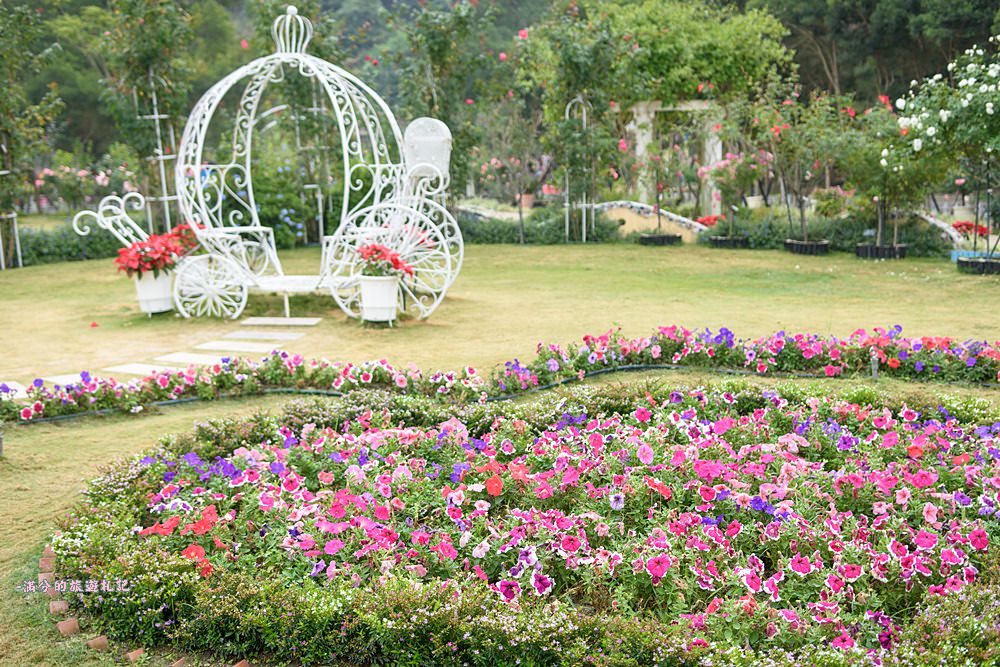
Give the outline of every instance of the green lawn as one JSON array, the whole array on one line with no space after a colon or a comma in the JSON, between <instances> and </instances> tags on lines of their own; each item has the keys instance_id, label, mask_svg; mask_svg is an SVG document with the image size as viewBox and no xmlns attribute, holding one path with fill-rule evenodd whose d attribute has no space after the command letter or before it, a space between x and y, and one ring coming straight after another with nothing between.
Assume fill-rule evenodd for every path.
<instances>
[{"instance_id":1,"label":"green lawn","mask_svg":"<svg viewBox=\"0 0 1000 667\"><path fill-rule=\"evenodd\" d=\"M426 368L455 368L468 363L485 367L517 355L531 355L538 341L566 342L618 323L630 334L643 334L659 324L680 323L689 326L728 326L739 335L757 336L779 329L805 329L844 335L859 327L900 323L908 333L997 338L996 298L1000 295L1000 278L961 277L950 263L927 260L867 264L846 256L810 259L777 252L717 251L699 247L651 248L628 245L556 247L470 246L466 267L445 303L427 322L407 322L393 330L366 328L343 317L329 298L293 299L294 315L324 315L323 323L289 348L308 355L350 360L386 357L395 362L415 361ZM20 595L14 587L37 574L36 559L60 516L73 504L87 480L112 459L148 447L162 434L189 428L195 420L273 408L285 399L260 397L243 400L179 405L138 417L122 415L8 429L0 471L0 665L114 664L130 646L115 646L111 655L98 655L83 646L95 628L84 626L84 636L60 641L49 617L45 597ZM99 368L109 364L152 359L156 355L189 348L239 326L232 322L186 321L168 315L147 319L136 311L131 282L114 273L110 260L33 267L0 273L0 328L4 333L0 380ZM600 382L669 382L696 385L719 378L715 375L692 370L601 377ZM316 271L319 251L308 249L284 253L288 273ZM279 298L253 298L248 314L279 314ZM937 392L939 386L882 382L892 392ZM949 387L945 392L985 396L1000 406L1000 391ZM148 664L167 665L177 658L160 654ZM844 380L823 380L830 387L843 386Z\"/></svg>"},{"instance_id":2,"label":"green lawn","mask_svg":"<svg viewBox=\"0 0 1000 667\"><path fill-rule=\"evenodd\" d=\"M1000 291L1000 277L959 276L952 264L938 259L872 263L841 254L823 258L797 256L777 251L721 251L700 247L656 248L616 244L595 246L468 246L464 270L441 307L426 321L409 321L392 330L365 328L343 316L331 298L321 297L292 298L293 315L323 315L323 322L287 348L307 355L355 361L386 357L396 363L416 362L422 366L490 365L513 356L529 355L539 341L564 342L620 324L628 334L644 334L657 325L676 323L689 327L728 327L741 336L760 336L783 328L846 335L858 327L901 324L907 333L997 338L995 303ZM149 319L137 311L132 282L115 272L110 259L49 265L0 273L0 328L5 334L0 362L0 380L31 381L35 376L94 370L118 363L149 361L162 354L184 350L235 329L239 323L215 320L184 320L170 313ZM319 261L319 249L309 248L282 253L287 273L316 273ZM276 297L252 296L246 314L281 314L281 300Z\"/></svg>"}]
</instances>

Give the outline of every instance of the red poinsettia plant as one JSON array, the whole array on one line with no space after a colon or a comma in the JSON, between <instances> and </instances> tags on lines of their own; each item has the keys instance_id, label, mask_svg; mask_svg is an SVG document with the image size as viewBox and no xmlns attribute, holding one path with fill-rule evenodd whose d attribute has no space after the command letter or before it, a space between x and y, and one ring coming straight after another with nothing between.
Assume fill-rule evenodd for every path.
<instances>
[{"instance_id":1,"label":"red poinsettia plant","mask_svg":"<svg viewBox=\"0 0 1000 667\"><path fill-rule=\"evenodd\" d=\"M385 245L375 243L360 246L357 251L362 261L362 276L393 276L405 274L412 277L414 273L413 267L402 259L400 255Z\"/></svg>"},{"instance_id":2,"label":"red poinsettia plant","mask_svg":"<svg viewBox=\"0 0 1000 667\"><path fill-rule=\"evenodd\" d=\"M170 234L173 235L184 251L189 251L196 247L199 242L196 234L190 223L181 223L172 228ZM200 229L205 227L202 225L196 225Z\"/></svg>"},{"instance_id":3,"label":"red poinsettia plant","mask_svg":"<svg viewBox=\"0 0 1000 667\"><path fill-rule=\"evenodd\" d=\"M175 265L179 256L185 252L185 247L174 233L159 235L151 235L145 240L136 242L127 247L119 249L118 255L115 259L119 271L125 271L129 277L141 276L146 273L152 272L154 277L158 277L160 272L170 271Z\"/></svg>"}]
</instances>

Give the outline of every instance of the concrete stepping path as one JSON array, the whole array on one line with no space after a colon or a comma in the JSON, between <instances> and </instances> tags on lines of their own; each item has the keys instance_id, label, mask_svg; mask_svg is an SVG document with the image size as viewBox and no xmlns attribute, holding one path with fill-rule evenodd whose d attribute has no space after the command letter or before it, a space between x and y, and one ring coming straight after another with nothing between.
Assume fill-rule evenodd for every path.
<instances>
[{"instance_id":1,"label":"concrete stepping path","mask_svg":"<svg viewBox=\"0 0 1000 667\"><path fill-rule=\"evenodd\" d=\"M41 378L50 384L57 384L61 386L71 385L78 385L82 383L82 379L79 373L75 374L70 374L47 376Z\"/></svg>"},{"instance_id":2,"label":"concrete stepping path","mask_svg":"<svg viewBox=\"0 0 1000 667\"><path fill-rule=\"evenodd\" d=\"M227 334L223 338L228 339L255 340L290 341L296 340L306 335L302 333L261 330L238 330Z\"/></svg>"},{"instance_id":3,"label":"concrete stepping path","mask_svg":"<svg viewBox=\"0 0 1000 667\"><path fill-rule=\"evenodd\" d=\"M323 319L318 317L249 317L241 321L241 326L315 326Z\"/></svg>"},{"instance_id":4,"label":"concrete stepping path","mask_svg":"<svg viewBox=\"0 0 1000 667\"><path fill-rule=\"evenodd\" d=\"M2 394L0 397L5 398L17 399L24 398L27 396L26 388L21 383L13 381L9 381L5 382L0 382L0 384L6 384L8 388L13 390L13 394Z\"/></svg>"}]
</instances>

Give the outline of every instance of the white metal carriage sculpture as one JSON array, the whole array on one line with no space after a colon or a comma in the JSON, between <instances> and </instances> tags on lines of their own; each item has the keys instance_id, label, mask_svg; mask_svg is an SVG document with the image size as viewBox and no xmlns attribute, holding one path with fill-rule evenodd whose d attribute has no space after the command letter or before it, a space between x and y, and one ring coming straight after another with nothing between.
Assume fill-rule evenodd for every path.
<instances>
[{"instance_id":1,"label":"white metal carriage sculpture","mask_svg":"<svg viewBox=\"0 0 1000 667\"><path fill-rule=\"evenodd\" d=\"M442 122L427 118L414 120L403 135L388 105L369 87L347 71L305 52L312 35L312 23L290 6L271 28L277 50L232 72L207 91L190 114L178 150L175 179L182 218L193 227L204 252L184 258L178 265L174 285L174 305L183 316L239 317L245 307L248 293L256 291L283 294L288 316L288 294L329 291L347 314L358 317L360 261L356 249L360 244L381 243L398 252L415 272L400 282L398 298L399 311L423 318L435 310L459 272L463 257L463 242L457 223L441 203L449 182L451 134ZM318 275L286 275L278 258L273 231L260 223L253 185L253 143L259 120L267 115L260 103L268 86L292 76L305 77L317 93L311 111L327 117L340 137L337 158L341 187L339 224L335 233L323 238L323 254ZM240 93L226 143L232 147L222 160L211 161L206 154L206 146L224 134L213 126L221 104L231 91Z\"/></svg>"}]
</instances>

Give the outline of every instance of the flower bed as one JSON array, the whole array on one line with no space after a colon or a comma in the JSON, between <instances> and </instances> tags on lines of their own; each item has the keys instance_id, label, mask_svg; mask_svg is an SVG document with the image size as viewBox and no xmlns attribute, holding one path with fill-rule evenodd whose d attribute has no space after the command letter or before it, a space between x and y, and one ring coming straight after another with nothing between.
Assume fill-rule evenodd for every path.
<instances>
[{"instance_id":1,"label":"flower bed","mask_svg":"<svg viewBox=\"0 0 1000 667\"><path fill-rule=\"evenodd\" d=\"M221 395L254 393L269 388L317 389L336 393L360 387L384 387L400 393L431 395L451 401L505 397L615 369L666 366L701 367L757 373L795 373L831 377L870 373L874 356L880 373L894 377L951 382L1000 382L1000 342L955 339L948 337L903 337L901 327L858 330L845 339L781 332L751 341L737 339L732 331L691 330L675 326L661 327L648 337L628 338L613 329L598 336L584 335L582 343L565 346L539 343L535 359L525 364L516 359L497 366L488 378L470 366L458 371L428 373L411 366L399 369L382 360L356 364L307 359L278 350L258 361L233 357L214 365L161 373L123 383L82 372L80 383L48 387L39 378L30 388L27 402L0 401L0 419L31 420L104 409L140 412L145 404L191 397L214 399ZM8 389L0 385L0 398Z\"/></svg>"},{"instance_id":2,"label":"flower bed","mask_svg":"<svg viewBox=\"0 0 1000 667\"><path fill-rule=\"evenodd\" d=\"M73 604L93 614L109 636L242 657L266 654L271 662L475 665L520 664L763 664L946 663L960 656L980 665L1000 658L996 544L1000 506L1000 423L976 423L976 409L927 411L868 402L863 389L843 398L733 386L704 390L644 391L589 388L532 403L450 406L424 398L361 391L340 402L299 402L281 417L217 422L113 467L89 486L84 504L68 518L54 541L60 577L127 581L126 590L69 593Z\"/></svg>"}]
</instances>

